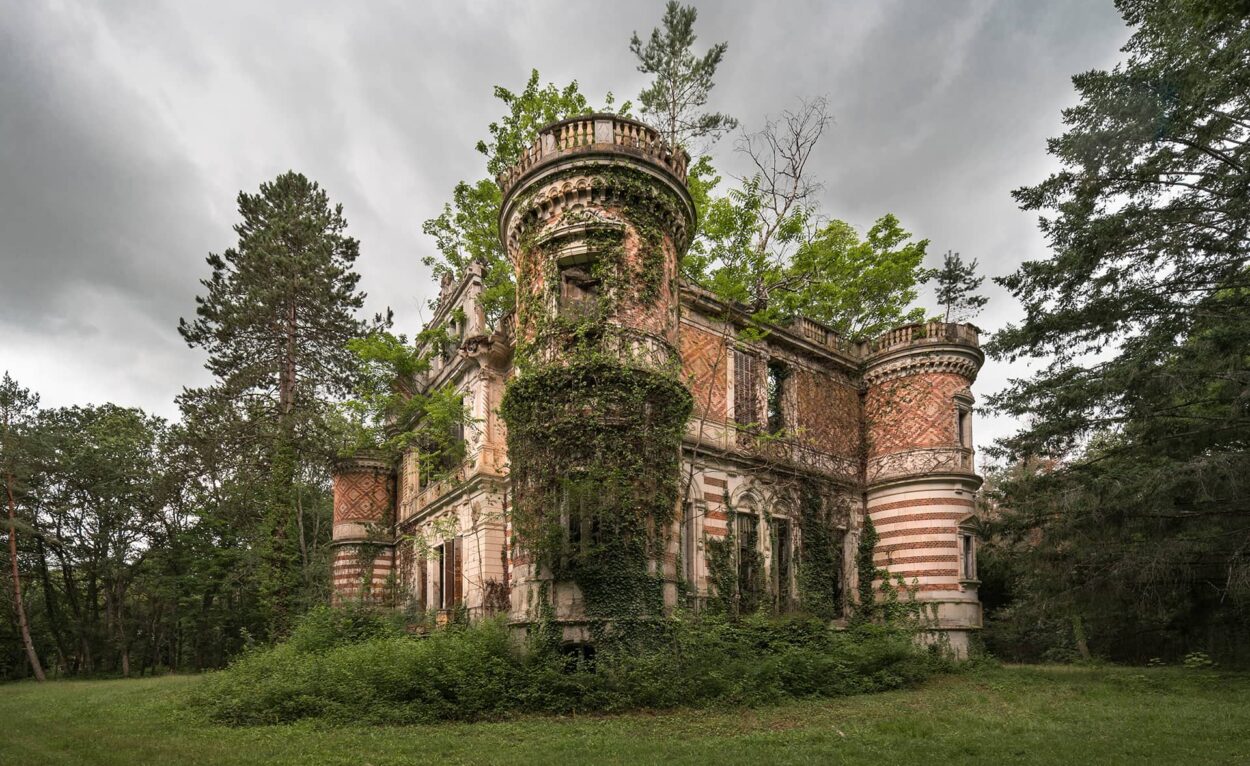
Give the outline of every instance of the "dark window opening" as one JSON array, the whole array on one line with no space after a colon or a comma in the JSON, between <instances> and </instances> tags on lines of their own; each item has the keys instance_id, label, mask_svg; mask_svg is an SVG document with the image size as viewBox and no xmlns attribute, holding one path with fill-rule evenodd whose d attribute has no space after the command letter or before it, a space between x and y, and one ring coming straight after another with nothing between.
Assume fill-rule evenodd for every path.
<instances>
[{"instance_id":1,"label":"dark window opening","mask_svg":"<svg viewBox=\"0 0 1250 766\"><path fill-rule=\"evenodd\" d=\"M775 606L778 611L788 611L791 600L791 578L792 540L790 519L775 518L770 521L772 570L772 589L775 599Z\"/></svg>"},{"instance_id":2,"label":"dark window opening","mask_svg":"<svg viewBox=\"0 0 1250 766\"><path fill-rule=\"evenodd\" d=\"M598 303L602 280L593 274L593 263L582 263L561 268L560 302L561 312L574 315L586 315L593 312Z\"/></svg>"},{"instance_id":3,"label":"dark window opening","mask_svg":"<svg viewBox=\"0 0 1250 766\"><path fill-rule=\"evenodd\" d=\"M770 362L767 366L767 417L768 433L775 434L783 430L786 426L783 403L784 397L784 382L788 375L788 368L780 362Z\"/></svg>"},{"instance_id":4,"label":"dark window opening","mask_svg":"<svg viewBox=\"0 0 1250 766\"><path fill-rule=\"evenodd\" d=\"M968 447L968 424L969 412L960 408L957 415L957 429L958 443L960 447Z\"/></svg>"},{"instance_id":5,"label":"dark window opening","mask_svg":"<svg viewBox=\"0 0 1250 766\"><path fill-rule=\"evenodd\" d=\"M452 610L463 604L462 537L456 537L455 539L446 541L437 548L439 569L438 575L439 597L440 608L444 610Z\"/></svg>"},{"instance_id":6,"label":"dark window opening","mask_svg":"<svg viewBox=\"0 0 1250 766\"><path fill-rule=\"evenodd\" d=\"M681 569L679 575L693 593L698 588L695 582L695 574L696 570L694 564L696 550L695 545L695 531L694 527L695 505L691 502L685 502L682 508L682 516L679 529L679 550L681 558Z\"/></svg>"},{"instance_id":7,"label":"dark window opening","mask_svg":"<svg viewBox=\"0 0 1250 766\"><path fill-rule=\"evenodd\" d=\"M416 608L422 611L426 609L429 602L428 591L428 558L423 554L419 557L416 572L416 576L414 585Z\"/></svg>"},{"instance_id":8,"label":"dark window opening","mask_svg":"<svg viewBox=\"0 0 1250 766\"><path fill-rule=\"evenodd\" d=\"M595 672L595 648L592 644L584 643L569 643L561 646L561 653L563 660L563 669L564 673L585 672Z\"/></svg>"},{"instance_id":9,"label":"dark window opening","mask_svg":"<svg viewBox=\"0 0 1250 766\"><path fill-rule=\"evenodd\" d=\"M737 514L736 522L739 610L743 614L755 612L759 606L761 595L760 590L762 585L761 556L759 549L758 520L754 514Z\"/></svg>"},{"instance_id":10,"label":"dark window opening","mask_svg":"<svg viewBox=\"0 0 1250 766\"><path fill-rule=\"evenodd\" d=\"M974 536L970 533L962 533L961 538L962 578L966 580L976 580L975 544Z\"/></svg>"},{"instance_id":11,"label":"dark window opening","mask_svg":"<svg viewBox=\"0 0 1250 766\"><path fill-rule=\"evenodd\" d=\"M599 514L595 513L598 491L594 483L583 479L569 479L564 482L563 491L563 505L562 514L566 525L567 552L575 556L585 555L589 553L598 545L601 534Z\"/></svg>"}]
</instances>

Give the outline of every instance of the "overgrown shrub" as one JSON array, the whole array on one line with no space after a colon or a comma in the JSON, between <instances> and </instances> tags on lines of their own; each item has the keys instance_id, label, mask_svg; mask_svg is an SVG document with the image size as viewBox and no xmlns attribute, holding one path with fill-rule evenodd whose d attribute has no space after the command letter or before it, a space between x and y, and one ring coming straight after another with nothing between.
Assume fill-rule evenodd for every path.
<instances>
[{"instance_id":1,"label":"overgrown shrub","mask_svg":"<svg viewBox=\"0 0 1250 766\"><path fill-rule=\"evenodd\" d=\"M313 718L336 722L417 723L447 720L478 720L520 713L615 712L634 709L764 704L790 698L829 697L909 686L950 667L948 659L918 646L909 632L866 624L843 632L817 619L752 617L741 621L676 619L662 623L651 640L601 646L591 662L519 645L501 620L435 631L427 636L411 636L353 617L316 614L301 624L289 642L247 653L226 670L207 677L194 694L194 704L215 721L232 724L266 724ZM333 625L341 625L356 638L331 637Z\"/></svg>"}]
</instances>

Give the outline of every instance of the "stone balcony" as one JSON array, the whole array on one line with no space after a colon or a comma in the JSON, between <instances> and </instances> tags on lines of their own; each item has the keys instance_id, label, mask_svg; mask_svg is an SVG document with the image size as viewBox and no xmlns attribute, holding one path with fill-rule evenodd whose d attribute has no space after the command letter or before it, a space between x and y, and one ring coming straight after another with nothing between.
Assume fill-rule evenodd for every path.
<instances>
[{"instance_id":1,"label":"stone balcony","mask_svg":"<svg viewBox=\"0 0 1250 766\"><path fill-rule=\"evenodd\" d=\"M562 159L590 153L615 153L649 160L669 170L683 185L686 181L689 156L683 149L670 147L659 132L641 122L611 114L593 114L566 119L544 127L532 145L523 151L518 161L495 179L506 198L520 179Z\"/></svg>"}]
</instances>

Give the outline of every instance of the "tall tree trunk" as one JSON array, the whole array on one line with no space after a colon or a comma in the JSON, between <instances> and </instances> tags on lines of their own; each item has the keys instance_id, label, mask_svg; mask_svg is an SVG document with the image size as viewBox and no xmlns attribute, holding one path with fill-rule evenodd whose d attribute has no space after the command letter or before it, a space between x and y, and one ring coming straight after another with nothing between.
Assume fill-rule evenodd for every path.
<instances>
[{"instance_id":1,"label":"tall tree trunk","mask_svg":"<svg viewBox=\"0 0 1250 766\"><path fill-rule=\"evenodd\" d=\"M11 561L11 573L14 592L14 602L25 651L34 676L39 681L45 681L46 677L32 640L25 610L23 605L16 537L16 507L13 486L14 480L11 473L6 472L6 490L8 505L9 535L9 549Z\"/></svg>"},{"instance_id":2,"label":"tall tree trunk","mask_svg":"<svg viewBox=\"0 0 1250 766\"><path fill-rule=\"evenodd\" d=\"M47 559L47 551L42 539L37 537L36 542L39 559L39 571L45 606L48 613L49 625L57 648L59 660L58 666L63 674L69 666L69 650L66 644L59 610L53 590Z\"/></svg>"}]
</instances>

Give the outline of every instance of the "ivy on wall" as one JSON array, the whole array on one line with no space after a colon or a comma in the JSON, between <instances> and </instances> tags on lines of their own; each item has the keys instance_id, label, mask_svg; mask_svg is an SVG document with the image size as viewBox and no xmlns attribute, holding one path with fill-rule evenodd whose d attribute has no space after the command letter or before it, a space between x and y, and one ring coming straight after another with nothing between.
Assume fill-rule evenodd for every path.
<instances>
[{"instance_id":1,"label":"ivy on wall","mask_svg":"<svg viewBox=\"0 0 1250 766\"><path fill-rule=\"evenodd\" d=\"M549 571L554 581L571 581L581 588L587 616L593 620L658 617L663 609L662 574L652 566L664 552L678 499L680 440L693 403L687 390L672 377L593 360L524 375L509 386L500 410L507 421L513 493L512 523L516 535L537 571Z\"/></svg>"}]
</instances>

